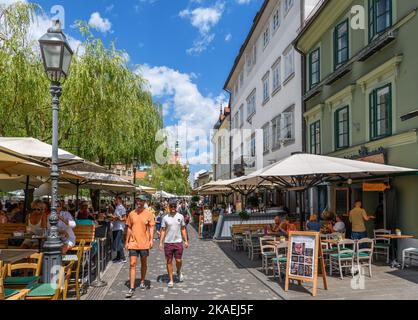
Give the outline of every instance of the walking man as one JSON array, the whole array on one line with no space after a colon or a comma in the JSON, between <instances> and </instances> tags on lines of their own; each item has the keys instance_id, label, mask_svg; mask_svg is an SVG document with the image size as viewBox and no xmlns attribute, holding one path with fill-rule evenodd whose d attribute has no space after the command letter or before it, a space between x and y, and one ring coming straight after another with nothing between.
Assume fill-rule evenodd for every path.
<instances>
[{"instance_id":1,"label":"walking man","mask_svg":"<svg viewBox=\"0 0 418 320\"><path fill-rule=\"evenodd\" d=\"M129 214L126 223L128 227L125 247L129 250L130 264L130 287L129 291L126 295L126 298L130 298L134 295L135 291L136 269L138 256L140 257L141 263L141 270L140 289L146 289L145 280L147 269L147 260L150 250L153 246L155 219L153 214L149 210L144 208L146 197L141 195L136 200L137 208Z\"/></svg>"},{"instance_id":2,"label":"walking man","mask_svg":"<svg viewBox=\"0 0 418 320\"><path fill-rule=\"evenodd\" d=\"M184 239L184 245L187 249L189 245L185 225L185 221L183 215L177 212L177 206L176 202L171 202L169 206L170 213L163 217L161 228L160 241L160 250L164 250L167 262L167 269L169 276L169 280L168 287L171 288L174 286L173 275L173 256L176 263L177 274L179 282L183 282L184 279L181 270L182 266L183 244Z\"/></svg>"},{"instance_id":3,"label":"walking man","mask_svg":"<svg viewBox=\"0 0 418 320\"><path fill-rule=\"evenodd\" d=\"M114 241L113 244L113 248L117 253L117 255L113 262L118 262L125 263L127 262L125 257L123 243L123 236L125 228L126 214L126 210L122 203L122 199L119 195L115 200L116 206L114 213L113 230L112 228Z\"/></svg>"}]
</instances>

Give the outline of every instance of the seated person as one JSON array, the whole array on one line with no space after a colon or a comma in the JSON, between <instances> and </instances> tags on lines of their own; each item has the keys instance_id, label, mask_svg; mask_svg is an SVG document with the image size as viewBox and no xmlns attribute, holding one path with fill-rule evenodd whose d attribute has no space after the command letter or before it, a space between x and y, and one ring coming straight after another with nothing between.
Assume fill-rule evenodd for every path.
<instances>
[{"instance_id":1,"label":"seated person","mask_svg":"<svg viewBox=\"0 0 418 320\"><path fill-rule=\"evenodd\" d=\"M27 223L26 232L34 234L40 234L46 229L47 225L47 219L46 215L44 211L44 206L43 202L39 200L35 200L31 205L32 213L28 215L27 219ZM38 240L34 239L25 239L20 248L27 249L31 249L35 248L38 244Z\"/></svg>"},{"instance_id":2,"label":"seated person","mask_svg":"<svg viewBox=\"0 0 418 320\"><path fill-rule=\"evenodd\" d=\"M280 230L281 220L279 216L276 216L274 219L274 224L272 224L269 228L268 233L272 233L276 234L280 232Z\"/></svg>"},{"instance_id":3,"label":"seated person","mask_svg":"<svg viewBox=\"0 0 418 320\"><path fill-rule=\"evenodd\" d=\"M288 215L287 217L286 215L284 219L281 223L279 227L279 235L282 236L288 237L291 225L289 221Z\"/></svg>"},{"instance_id":4,"label":"seated person","mask_svg":"<svg viewBox=\"0 0 418 320\"><path fill-rule=\"evenodd\" d=\"M345 233L346 231L345 223L344 223L341 215L337 215L336 218L336 222L333 227L331 224L331 232L336 233Z\"/></svg>"},{"instance_id":5,"label":"seated person","mask_svg":"<svg viewBox=\"0 0 418 320\"><path fill-rule=\"evenodd\" d=\"M8 218L6 214L3 210L3 205L0 201L0 224L6 224L8 222Z\"/></svg>"},{"instance_id":6,"label":"seated person","mask_svg":"<svg viewBox=\"0 0 418 320\"><path fill-rule=\"evenodd\" d=\"M89 210L89 206L87 202L83 202L80 207L80 209L76 214L76 219L81 220L85 220L89 219L90 220L94 220L94 218L90 212Z\"/></svg>"},{"instance_id":7,"label":"seated person","mask_svg":"<svg viewBox=\"0 0 418 320\"><path fill-rule=\"evenodd\" d=\"M306 225L306 229L309 231L311 231L320 232L321 228L321 224L318 221L317 215L313 215L315 214L311 215L309 220Z\"/></svg>"},{"instance_id":8,"label":"seated person","mask_svg":"<svg viewBox=\"0 0 418 320\"><path fill-rule=\"evenodd\" d=\"M71 214L63 208L63 202L59 201L58 200L57 205L58 225L57 225L61 241L63 242L62 253L64 255L75 246L76 241L73 229L77 226Z\"/></svg>"},{"instance_id":9,"label":"seated person","mask_svg":"<svg viewBox=\"0 0 418 320\"><path fill-rule=\"evenodd\" d=\"M24 203L23 201L19 201L19 203L12 206L10 214L11 216L12 217L8 220L12 223L18 223L22 224L25 223L24 212Z\"/></svg>"}]
</instances>

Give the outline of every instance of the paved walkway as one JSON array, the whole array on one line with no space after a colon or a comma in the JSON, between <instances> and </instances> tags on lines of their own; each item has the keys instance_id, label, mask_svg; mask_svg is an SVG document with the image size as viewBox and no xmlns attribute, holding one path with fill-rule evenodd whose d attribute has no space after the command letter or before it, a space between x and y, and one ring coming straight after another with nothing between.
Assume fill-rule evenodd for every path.
<instances>
[{"instance_id":1,"label":"paved walkway","mask_svg":"<svg viewBox=\"0 0 418 320\"><path fill-rule=\"evenodd\" d=\"M147 282L149 289L143 290L137 289L133 300L151 300L158 299L181 300L279 300L279 296L261 281L252 275L246 268L238 266L230 259L217 244L211 241L198 240L196 231L189 226L190 246L185 252L184 259L184 269L185 283L175 283L175 288L167 289L167 276L164 253L155 248L151 251L148 267ZM106 273L120 272L117 276L109 282L109 287L100 290L101 294L93 294L103 300L125 300L125 294L128 290L128 284L129 264L121 266L117 265L111 265ZM140 267L137 268L137 279L140 275ZM84 298L89 300L90 293Z\"/></svg>"}]
</instances>

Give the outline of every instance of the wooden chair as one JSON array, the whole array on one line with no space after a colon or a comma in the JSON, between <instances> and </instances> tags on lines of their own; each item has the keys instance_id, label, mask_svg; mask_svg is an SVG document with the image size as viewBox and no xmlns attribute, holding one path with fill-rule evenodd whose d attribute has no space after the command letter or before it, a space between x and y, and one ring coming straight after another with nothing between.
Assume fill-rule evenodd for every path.
<instances>
[{"instance_id":1,"label":"wooden chair","mask_svg":"<svg viewBox=\"0 0 418 320\"><path fill-rule=\"evenodd\" d=\"M85 241L83 240L79 243L78 248L78 250L76 255L66 255L62 257L63 263L70 262L74 262L74 267L72 270L71 274L71 278L68 283L68 287L67 290L69 290L74 289L76 294L77 300L80 300L80 279L80 267L82 266L84 251Z\"/></svg>"},{"instance_id":2,"label":"wooden chair","mask_svg":"<svg viewBox=\"0 0 418 320\"><path fill-rule=\"evenodd\" d=\"M72 261L65 266L61 266L58 275L56 283L52 283L40 284L27 288L31 290L27 295L25 299L28 300L59 300L61 296L66 298L67 294L69 277L71 277L71 273L74 262Z\"/></svg>"},{"instance_id":3,"label":"wooden chair","mask_svg":"<svg viewBox=\"0 0 418 320\"><path fill-rule=\"evenodd\" d=\"M7 271L7 276L4 280L4 285L8 288L18 289L25 288L28 286L32 286L40 282L41 275L42 269L43 253L35 253L30 256L30 260L35 262L31 263L24 263L10 264ZM32 271L32 276L14 276L11 274L15 271L22 271L20 270Z\"/></svg>"},{"instance_id":4,"label":"wooden chair","mask_svg":"<svg viewBox=\"0 0 418 320\"><path fill-rule=\"evenodd\" d=\"M13 236L14 232L23 231L27 230L26 229L26 225L24 224L15 224L10 223L6 224L0 224L0 249L5 249L9 248L8 243L8 239Z\"/></svg>"},{"instance_id":5,"label":"wooden chair","mask_svg":"<svg viewBox=\"0 0 418 320\"><path fill-rule=\"evenodd\" d=\"M83 249L82 276L83 282L84 284L85 272L85 267L87 267L87 281L90 286L91 274L91 258L92 244L95 240L94 236L95 236L95 225L78 225L74 228L74 232L76 239L77 245L70 250L79 252L81 241L84 241Z\"/></svg>"},{"instance_id":6,"label":"wooden chair","mask_svg":"<svg viewBox=\"0 0 418 320\"><path fill-rule=\"evenodd\" d=\"M7 272L7 266L3 264L2 260L1 262L0 260L0 300L11 300L9 301L16 300L23 300L25 297L29 292L29 290L27 289L20 290L5 288L3 284L3 281L6 276Z\"/></svg>"},{"instance_id":7,"label":"wooden chair","mask_svg":"<svg viewBox=\"0 0 418 320\"><path fill-rule=\"evenodd\" d=\"M339 270L341 279L343 280L343 269L347 269L349 268L352 273L353 270L355 254L355 241L348 239L338 242L337 247L337 253L330 253L330 275L332 276L334 270Z\"/></svg>"},{"instance_id":8,"label":"wooden chair","mask_svg":"<svg viewBox=\"0 0 418 320\"><path fill-rule=\"evenodd\" d=\"M282 274L286 272L287 256L287 246L276 246L275 249L275 256L272 260L273 266L273 273L274 279L279 278L279 282L282 282Z\"/></svg>"},{"instance_id":9,"label":"wooden chair","mask_svg":"<svg viewBox=\"0 0 418 320\"><path fill-rule=\"evenodd\" d=\"M275 237L267 236L259 238L260 244L261 253L262 261L262 269L267 275L271 267L270 268L272 259L275 257L275 252L276 246L265 243L268 241L275 241Z\"/></svg>"},{"instance_id":10,"label":"wooden chair","mask_svg":"<svg viewBox=\"0 0 418 320\"><path fill-rule=\"evenodd\" d=\"M384 238L381 236L391 234L391 230L379 229L378 230L374 230L374 254L376 258L380 255L386 256L386 260L388 264L390 261L390 239Z\"/></svg>"},{"instance_id":11,"label":"wooden chair","mask_svg":"<svg viewBox=\"0 0 418 320\"><path fill-rule=\"evenodd\" d=\"M374 247L374 243L373 239L363 238L365 239L358 240L356 244L356 254L358 269L360 273L362 271L362 267L366 266L369 270L369 275L371 279L372 275L372 269L371 269L373 258Z\"/></svg>"}]
</instances>

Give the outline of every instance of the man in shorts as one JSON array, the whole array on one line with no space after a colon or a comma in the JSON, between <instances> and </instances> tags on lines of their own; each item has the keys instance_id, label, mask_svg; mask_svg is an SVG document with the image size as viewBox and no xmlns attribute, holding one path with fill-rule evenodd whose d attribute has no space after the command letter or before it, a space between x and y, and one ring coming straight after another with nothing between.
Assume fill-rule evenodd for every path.
<instances>
[{"instance_id":1,"label":"man in shorts","mask_svg":"<svg viewBox=\"0 0 418 320\"><path fill-rule=\"evenodd\" d=\"M182 265L183 245L183 239L184 241L184 245L187 249L189 245L185 225L184 216L177 212L177 205L174 201L169 204L170 213L163 217L161 228L160 241L160 250L164 250L167 262L167 269L169 276L169 280L168 287L171 288L174 286L173 275L173 256L176 262L176 266L179 282L183 282L183 276L181 272Z\"/></svg>"},{"instance_id":2,"label":"man in shorts","mask_svg":"<svg viewBox=\"0 0 418 320\"><path fill-rule=\"evenodd\" d=\"M144 208L146 200L146 196L139 196L136 200L137 208L129 214L126 223L128 228L127 232L125 248L129 250L130 264L130 289L125 298L131 298L135 292L136 268L138 256L140 256L141 264L141 270L140 289L146 289L145 280L147 269L147 260L150 250L153 246L155 219L153 214L148 210Z\"/></svg>"}]
</instances>

